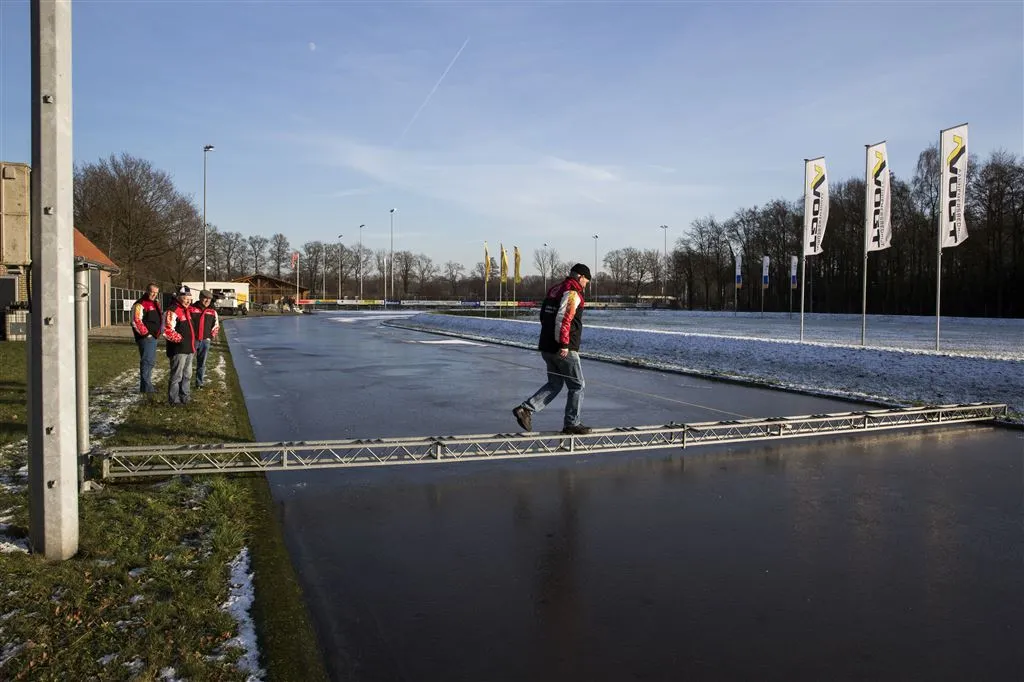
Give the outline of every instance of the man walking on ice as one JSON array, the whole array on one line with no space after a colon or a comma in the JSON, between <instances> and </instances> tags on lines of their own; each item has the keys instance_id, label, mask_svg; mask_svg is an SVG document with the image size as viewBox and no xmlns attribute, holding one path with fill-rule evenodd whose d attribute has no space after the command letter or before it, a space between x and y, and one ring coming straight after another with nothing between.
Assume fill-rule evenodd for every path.
<instances>
[{"instance_id":1,"label":"man walking on ice","mask_svg":"<svg viewBox=\"0 0 1024 682\"><path fill-rule=\"evenodd\" d=\"M567 278L547 291L540 313L541 329L538 347L546 364L548 381L531 397L513 410L513 414L522 429L532 431L532 414L543 409L558 395L564 384L568 390L564 416L563 433L570 435L583 435L591 432L591 428L583 425L580 420L580 408L585 384L578 352L582 333L583 292L591 277L590 270L586 264L578 263L571 268Z\"/></svg>"}]
</instances>

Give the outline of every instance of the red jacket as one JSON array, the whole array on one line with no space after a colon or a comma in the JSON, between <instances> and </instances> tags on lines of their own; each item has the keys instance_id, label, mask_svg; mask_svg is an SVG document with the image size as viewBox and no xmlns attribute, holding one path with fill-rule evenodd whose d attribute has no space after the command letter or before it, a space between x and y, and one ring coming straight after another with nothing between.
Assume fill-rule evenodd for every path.
<instances>
[{"instance_id":1,"label":"red jacket","mask_svg":"<svg viewBox=\"0 0 1024 682\"><path fill-rule=\"evenodd\" d=\"M134 335L137 340L151 336L158 339L161 335L162 313L159 303L144 296L136 301L132 307L131 315L132 319L132 327Z\"/></svg>"},{"instance_id":2,"label":"red jacket","mask_svg":"<svg viewBox=\"0 0 1024 682\"><path fill-rule=\"evenodd\" d=\"M166 339L166 349L168 356L180 354L191 354L196 352L196 333L193 322L193 313L194 309L193 305L184 306L176 300L168 309L165 314L163 332Z\"/></svg>"},{"instance_id":3,"label":"red jacket","mask_svg":"<svg viewBox=\"0 0 1024 682\"><path fill-rule=\"evenodd\" d=\"M204 308L201 304L191 306L193 320L193 324L196 334L197 341L216 338L219 332L219 316L212 304Z\"/></svg>"},{"instance_id":4,"label":"red jacket","mask_svg":"<svg viewBox=\"0 0 1024 682\"><path fill-rule=\"evenodd\" d=\"M561 283L554 286L548 291L540 310L541 332L538 347L541 351L556 353L564 348L574 351L579 351L583 325L582 316L584 306L583 287L575 277L569 277Z\"/></svg>"}]
</instances>

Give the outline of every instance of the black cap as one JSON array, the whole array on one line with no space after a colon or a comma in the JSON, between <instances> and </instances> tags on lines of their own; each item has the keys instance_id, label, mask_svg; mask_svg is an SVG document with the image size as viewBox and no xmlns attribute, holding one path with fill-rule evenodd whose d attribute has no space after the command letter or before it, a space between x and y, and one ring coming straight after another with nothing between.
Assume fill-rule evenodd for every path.
<instances>
[{"instance_id":1,"label":"black cap","mask_svg":"<svg viewBox=\"0 0 1024 682\"><path fill-rule=\"evenodd\" d=\"M577 274L587 278L588 280L592 279L591 274L589 267L585 264L581 263L576 263L570 270L570 274Z\"/></svg>"}]
</instances>

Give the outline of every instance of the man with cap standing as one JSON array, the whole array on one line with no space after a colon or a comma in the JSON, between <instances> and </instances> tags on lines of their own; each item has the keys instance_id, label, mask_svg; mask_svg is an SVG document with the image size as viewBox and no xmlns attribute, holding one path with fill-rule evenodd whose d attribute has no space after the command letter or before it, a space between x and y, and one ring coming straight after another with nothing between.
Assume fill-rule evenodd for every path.
<instances>
[{"instance_id":1,"label":"man with cap standing","mask_svg":"<svg viewBox=\"0 0 1024 682\"><path fill-rule=\"evenodd\" d=\"M532 431L532 414L543 409L558 395L564 384L568 390L564 416L563 434L580 435L590 433L591 429L580 422L580 408L585 384L578 352L582 334L583 292L591 277L590 269L586 264L576 263L564 281L548 290L540 310L541 332L538 346L547 367L547 382L530 398L514 409L513 413L519 425L526 431Z\"/></svg>"},{"instance_id":2,"label":"man with cap standing","mask_svg":"<svg viewBox=\"0 0 1024 682\"><path fill-rule=\"evenodd\" d=\"M196 388L200 389L204 386L205 378L206 362L212 341L219 334L219 317L212 303L213 296L211 292L204 289L200 293L198 305L192 307L193 315L193 325L196 335L196 352L195 356L196 372Z\"/></svg>"},{"instance_id":3,"label":"man with cap standing","mask_svg":"<svg viewBox=\"0 0 1024 682\"><path fill-rule=\"evenodd\" d=\"M170 364L170 374L168 388L168 399L171 406L181 406L190 403L190 385L193 359L196 348L196 334L193 321L192 291L184 285L178 289L175 302L168 307L164 320L164 334L166 341L166 349Z\"/></svg>"}]
</instances>

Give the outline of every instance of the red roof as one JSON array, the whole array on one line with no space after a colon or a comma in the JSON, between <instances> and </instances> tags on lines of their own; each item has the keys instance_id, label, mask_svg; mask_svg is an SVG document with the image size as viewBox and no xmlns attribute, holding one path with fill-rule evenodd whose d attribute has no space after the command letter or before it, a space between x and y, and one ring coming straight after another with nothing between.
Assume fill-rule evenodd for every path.
<instances>
[{"instance_id":1,"label":"red roof","mask_svg":"<svg viewBox=\"0 0 1024 682\"><path fill-rule=\"evenodd\" d=\"M74 257L81 258L88 263L105 268L119 270L118 266L83 234L76 227L74 230Z\"/></svg>"}]
</instances>

